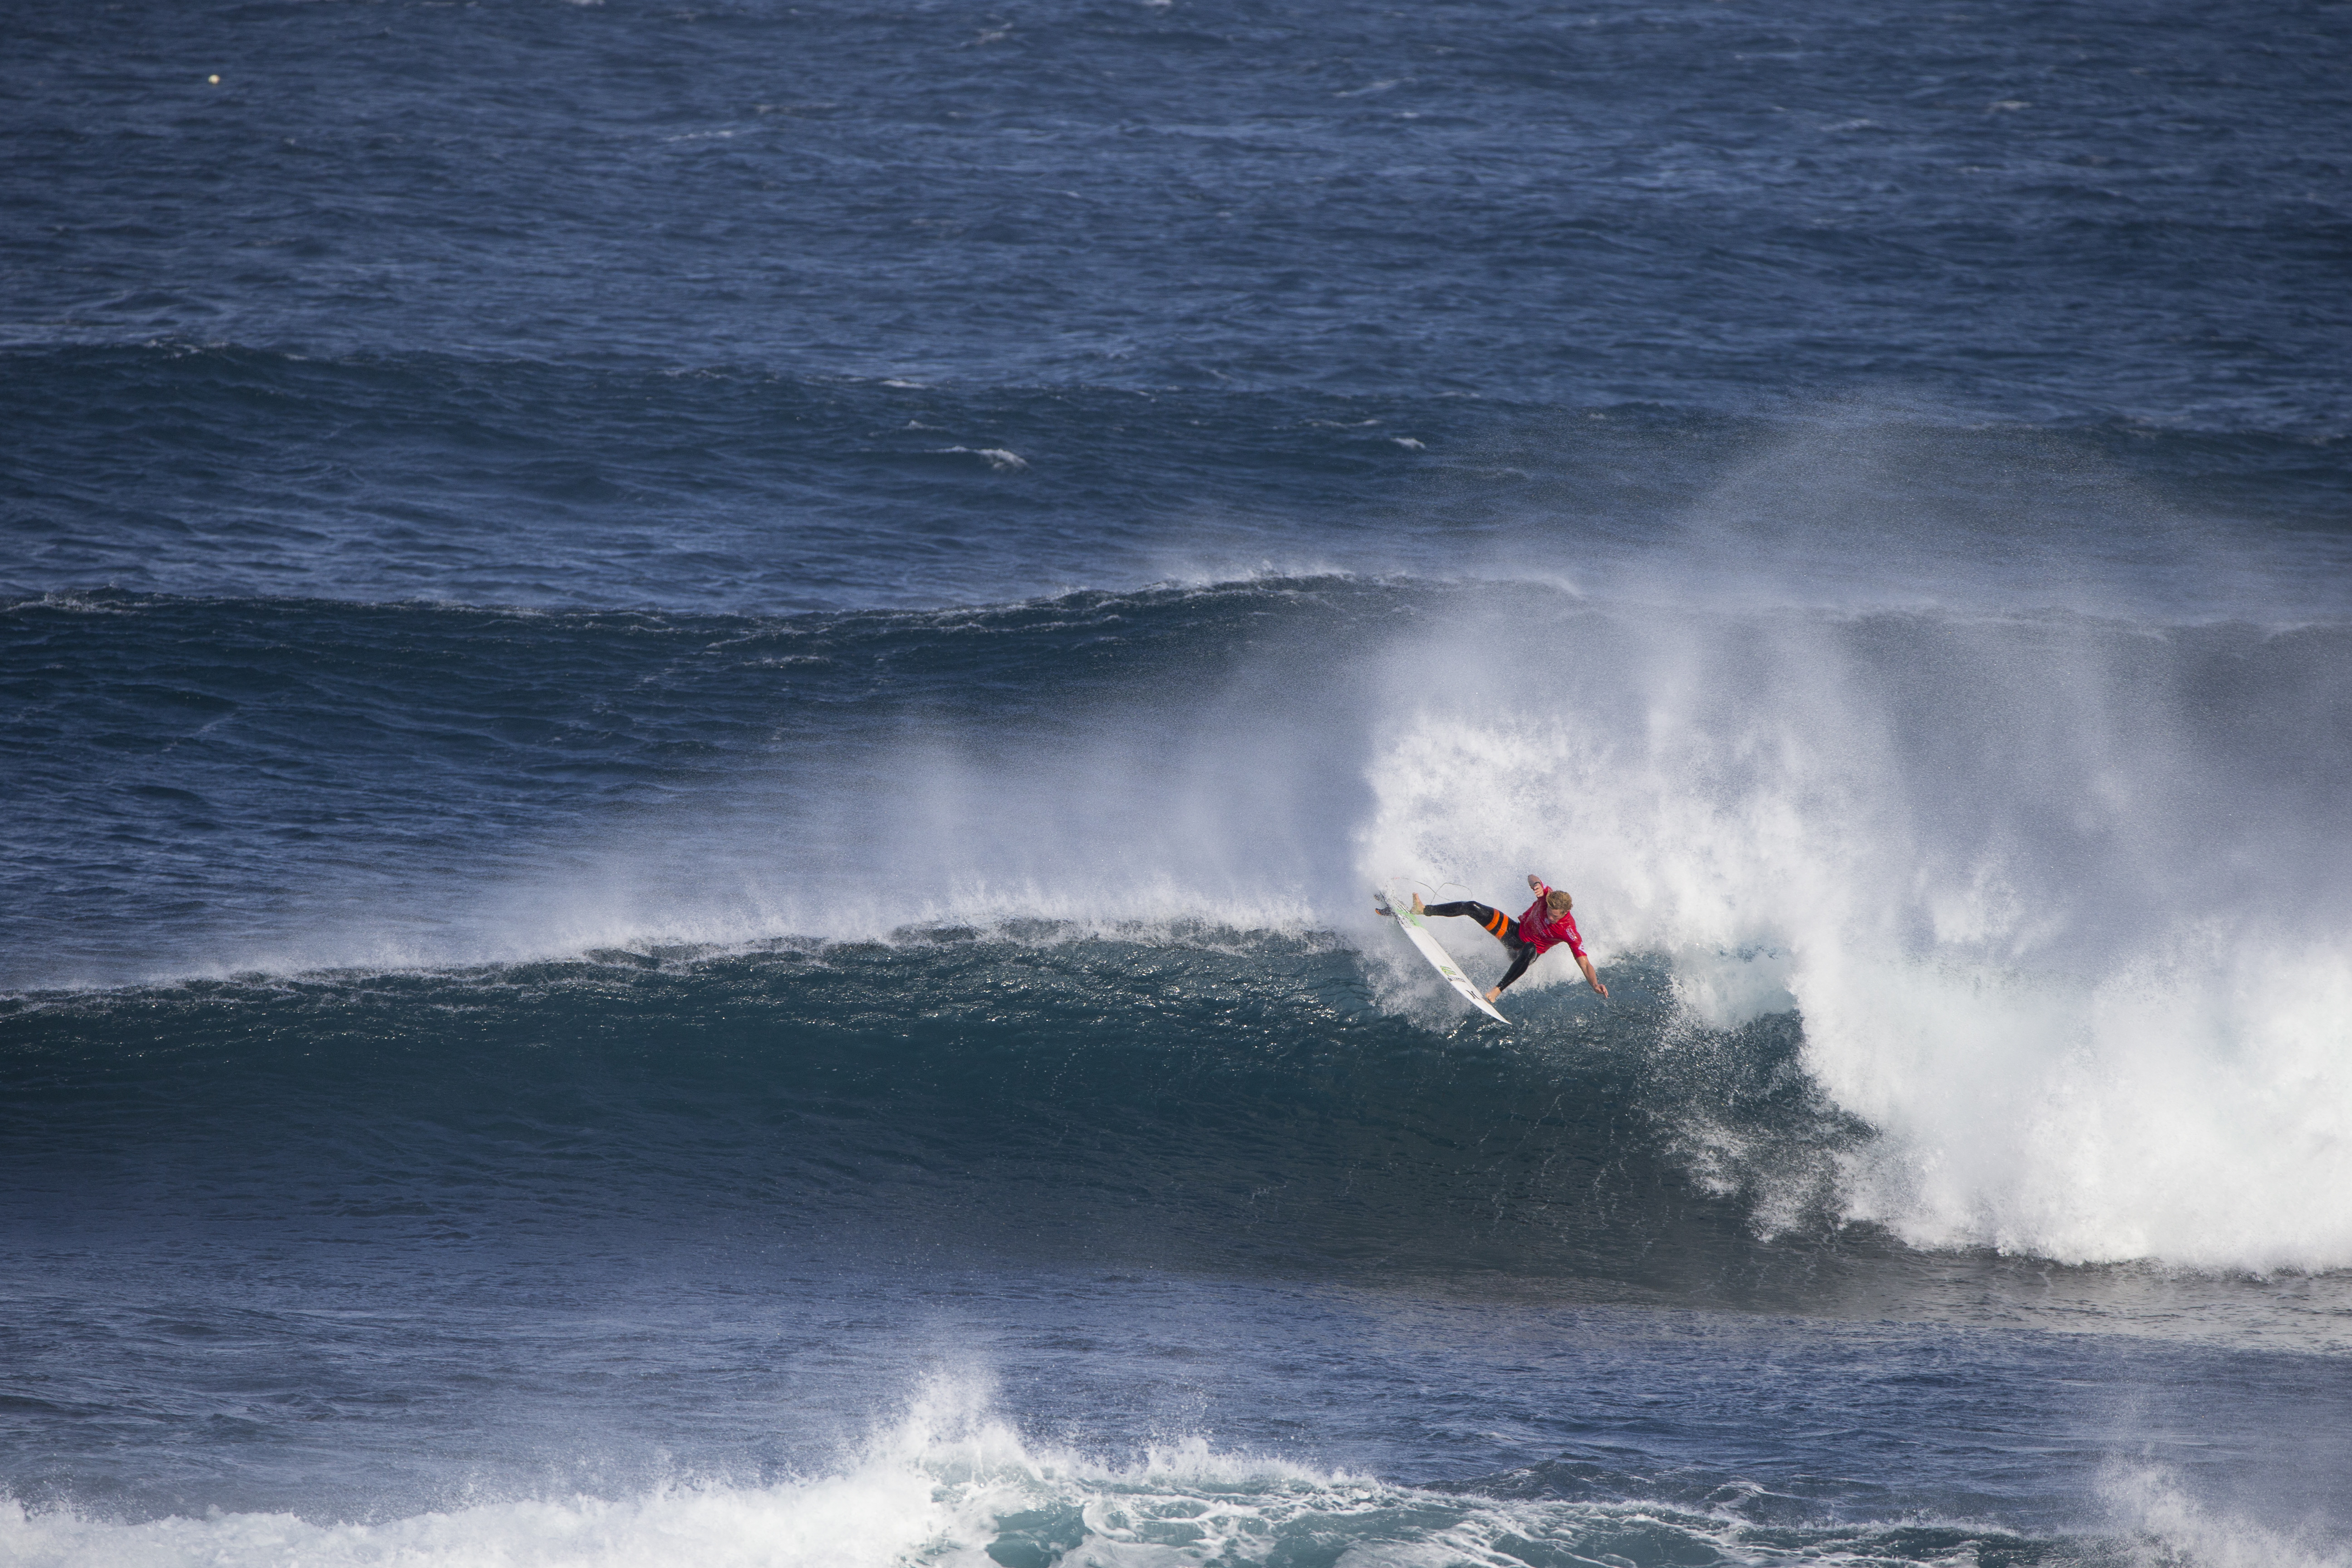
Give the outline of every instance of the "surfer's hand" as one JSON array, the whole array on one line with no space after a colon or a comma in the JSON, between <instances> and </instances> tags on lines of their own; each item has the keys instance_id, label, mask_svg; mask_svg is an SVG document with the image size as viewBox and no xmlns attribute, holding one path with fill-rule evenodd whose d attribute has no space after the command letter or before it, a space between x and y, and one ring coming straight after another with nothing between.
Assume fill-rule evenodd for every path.
<instances>
[{"instance_id":1,"label":"surfer's hand","mask_svg":"<svg viewBox=\"0 0 2352 1568\"><path fill-rule=\"evenodd\" d=\"M1590 980L1591 986L1604 1001L1608 999L1609 994L1607 987L1596 976Z\"/></svg>"},{"instance_id":2,"label":"surfer's hand","mask_svg":"<svg viewBox=\"0 0 2352 1568\"><path fill-rule=\"evenodd\" d=\"M1531 889L1538 893L1544 891L1544 885L1539 877L1534 874L1529 874L1527 879L1528 883Z\"/></svg>"}]
</instances>

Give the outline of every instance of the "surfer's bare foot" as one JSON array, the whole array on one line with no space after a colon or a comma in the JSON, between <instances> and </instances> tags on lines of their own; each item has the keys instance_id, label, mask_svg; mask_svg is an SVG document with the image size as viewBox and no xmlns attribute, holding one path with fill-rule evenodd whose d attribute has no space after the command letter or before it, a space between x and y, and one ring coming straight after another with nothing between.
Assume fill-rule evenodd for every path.
<instances>
[{"instance_id":1,"label":"surfer's bare foot","mask_svg":"<svg viewBox=\"0 0 2352 1568\"><path fill-rule=\"evenodd\" d=\"M1501 994L1502 989L1499 985L1489 990L1486 994L1486 1000L1491 1004L1497 1002Z\"/></svg>"},{"instance_id":2,"label":"surfer's bare foot","mask_svg":"<svg viewBox=\"0 0 2352 1568\"><path fill-rule=\"evenodd\" d=\"M1422 898L1417 892L1412 898L1412 911L1417 914L1424 914L1426 910Z\"/></svg>"}]
</instances>

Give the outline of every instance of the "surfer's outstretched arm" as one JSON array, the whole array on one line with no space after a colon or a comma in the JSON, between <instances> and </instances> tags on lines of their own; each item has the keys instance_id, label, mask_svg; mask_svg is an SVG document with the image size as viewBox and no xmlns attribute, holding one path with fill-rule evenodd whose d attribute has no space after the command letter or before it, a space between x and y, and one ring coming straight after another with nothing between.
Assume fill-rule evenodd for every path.
<instances>
[{"instance_id":1,"label":"surfer's outstretched arm","mask_svg":"<svg viewBox=\"0 0 2352 1568\"><path fill-rule=\"evenodd\" d=\"M1606 1001L1609 994L1607 988L1598 977L1595 966L1589 957L1581 953L1577 953L1577 961L1590 986Z\"/></svg>"}]
</instances>

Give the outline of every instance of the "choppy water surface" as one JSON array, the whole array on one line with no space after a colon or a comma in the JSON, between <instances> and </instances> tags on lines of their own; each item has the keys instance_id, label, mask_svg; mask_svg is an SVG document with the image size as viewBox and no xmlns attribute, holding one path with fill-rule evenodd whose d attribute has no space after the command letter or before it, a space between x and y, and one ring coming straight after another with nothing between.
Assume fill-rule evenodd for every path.
<instances>
[{"instance_id":1,"label":"choppy water surface","mask_svg":"<svg viewBox=\"0 0 2352 1568\"><path fill-rule=\"evenodd\" d=\"M2346 16L2336 7L1642 8L416 5L19 7L0 56L0 588L1 1558L29 1563L2343 1563L2352 1552L2352 616L2347 605ZM1507 998L1510 1029L1473 1022L1368 907L1376 880L1508 904L1530 869L1569 887L1612 1005L1549 959ZM1467 923L1443 934L1475 974L1500 953Z\"/></svg>"}]
</instances>

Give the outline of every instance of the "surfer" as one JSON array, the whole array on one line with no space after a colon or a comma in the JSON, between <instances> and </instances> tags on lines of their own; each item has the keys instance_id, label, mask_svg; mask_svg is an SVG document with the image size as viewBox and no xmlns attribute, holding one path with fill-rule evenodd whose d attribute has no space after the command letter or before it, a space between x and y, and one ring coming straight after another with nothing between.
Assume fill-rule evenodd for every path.
<instances>
[{"instance_id":1,"label":"surfer","mask_svg":"<svg viewBox=\"0 0 2352 1568\"><path fill-rule=\"evenodd\" d=\"M1539 878L1530 873L1527 879L1537 899L1516 921L1500 910L1476 901L1464 900L1425 906L1418 893L1413 896L1413 912L1433 916L1465 916L1475 919L1501 942L1511 954L1511 964L1499 982L1485 994L1491 1004L1550 947L1565 943L1573 954L1590 986L1606 1001L1609 994L1582 947L1580 933L1572 917L1572 899L1567 891L1549 888Z\"/></svg>"}]
</instances>

